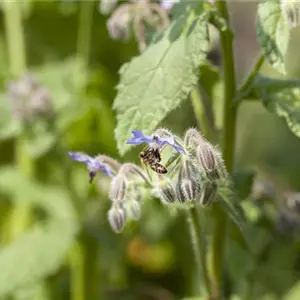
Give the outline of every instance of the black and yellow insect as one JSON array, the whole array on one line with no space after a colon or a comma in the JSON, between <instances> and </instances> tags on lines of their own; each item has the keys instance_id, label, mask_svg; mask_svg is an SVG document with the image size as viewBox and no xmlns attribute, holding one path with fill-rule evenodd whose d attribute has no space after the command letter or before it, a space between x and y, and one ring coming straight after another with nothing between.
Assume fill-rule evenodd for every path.
<instances>
[{"instance_id":1,"label":"black and yellow insect","mask_svg":"<svg viewBox=\"0 0 300 300\"><path fill-rule=\"evenodd\" d=\"M165 174L167 173L167 169L160 163L161 159L159 149L148 147L147 149L141 152L140 153L140 157L142 161L142 163L149 167L154 171L157 173L161 174Z\"/></svg>"}]
</instances>

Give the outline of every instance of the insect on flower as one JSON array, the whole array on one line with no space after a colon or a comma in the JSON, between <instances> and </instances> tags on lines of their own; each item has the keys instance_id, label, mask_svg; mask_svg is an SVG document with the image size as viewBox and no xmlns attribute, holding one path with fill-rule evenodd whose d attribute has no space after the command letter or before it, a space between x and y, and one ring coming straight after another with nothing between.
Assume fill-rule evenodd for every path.
<instances>
[{"instance_id":1,"label":"insect on flower","mask_svg":"<svg viewBox=\"0 0 300 300\"><path fill-rule=\"evenodd\" d=\"M143 163L148 166L154 171L157 173L161 174L165 174L168 172L167 171L166 167L161 164L160 165L161 158L159 150L154 148L149 147L144 151L140 152L140 157Z\"/></svg>"},{"instance_id":2,"label":"insect on flower","mask_svg":"<svg viewBox=\"0 0 300 300\"><path fill-rule=\"evenodd\" d=\"M127 141L127 144L133 144L138 145L143 143L147 143L148 147L140 153L140 157L143 163L157 173L162 174L168 173L166 167L161 164L161 158L160 151L163 146L168 145L174 148L178 152L182 154L186 154L185 153L184 149L180 146L176 144L174 136L170 133L168 137L161 137L157 134L153 134L152 136L146 136L141 132L137 130L132 130L133 137Z\"/></svg>"}]
</instances>

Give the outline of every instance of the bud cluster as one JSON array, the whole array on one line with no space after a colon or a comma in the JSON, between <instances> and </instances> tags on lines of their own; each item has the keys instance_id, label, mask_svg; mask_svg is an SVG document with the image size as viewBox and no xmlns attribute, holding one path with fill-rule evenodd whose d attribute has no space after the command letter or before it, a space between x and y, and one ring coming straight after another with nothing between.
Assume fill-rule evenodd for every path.
<instances>
[{"instance_id":1,"label":"bud cluster","mask_svg":"<svg viewBox=\"0 0 300 300\"><path fill-rule=\"evenodd\" d=\"M166 129L158 129L150 136L145 135L141 132L137 130L132 131L133 136L126 143L135 145L148 144L146 150L142 151L141 159L148 172L147 173L140 167L132 163L128 163L120 164L113 159L103 155L92 157L84 153L76 152L69 152L69 154L74 160L83 162L87 165L91 182L99 171L112 178L109 190L109 197L112 202L111 208L108 213L108 220L113 230L118 233L122 231L128 219L135 220L139 220L141 216L141 204L145 197L145 192L150 192L161 200L165 205L178 204L199 203L204 206L211 204L218 195L219 184L228 181L228 176L220 152L212 144L205 140L199 132L195 129L188 129L183 140ZM167 147L173 151L165 164L161 156Z\"/></svg>"},{"instance_id":2,"label":"bud cluster","mask_svg":"<svg viewBox=\"0 0 300 300\"><path fill-rule=\"evenodd\" d=\"M158 184L159 196L164 203L181 203L197 201L204 206L210 205L216 197L219 183L225 180L225 183L228 177L220 152L212 144L205 140L199 132L195 129L189 129L186 133L183 142L186 155L182 155L175 163L176 165L174 176L170 173L168 177L160 180Z\"/></svg>"},{"instance_id":3,"label":"bud cluster","mask_svg":"<svg viewBox=\"0 0 300 300\"><path fill-rule=\"evenodd\" d=\"M14 116L19 120L26 122L32 121L40 117L51 117L53 113L52 98L48 90L42 86L34 76L29 73L27 73L17 80L8 82L7 89L7 96L10 102L10 105Z\"/></svg>"}]
</instances>

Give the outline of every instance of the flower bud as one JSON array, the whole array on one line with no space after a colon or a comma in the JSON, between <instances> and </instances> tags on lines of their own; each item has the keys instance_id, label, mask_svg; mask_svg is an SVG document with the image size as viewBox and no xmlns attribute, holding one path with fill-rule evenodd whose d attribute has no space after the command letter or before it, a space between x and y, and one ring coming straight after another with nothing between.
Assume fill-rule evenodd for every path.
<instances>
[{"instance_id":1,"label":"flower bud","mask_svg":"<svg viewBox=\"0 0 300 300\"><path fill-rule=\"evenodd\" d=\"M204 171L208 178L212 180L220 178L220 177L219 166L220 168L220 172L222 168L222 162L220 154L218 153L210 143L206 142L197 147L196 154L196 158L199 165Z\"/></svg>"},{"instance_id":2,"label":"flower bud","mask_svg":"<svg viewBox=\"0 0 300 300\"><path fill-rule=\"evenodd\" d=\"M177 199L176 192L173 185L171 181L167 179L161 181L159 187L159 196L162 201L168 203L174 203Z\"/></svg>"},{"instance_id":3,"label":"flower bud","mask_svg":"<svg viewBox=\"0 0 300 300\"><path fill-rule=\"evenodd\" d=\"M192 179L184 179L180 185L180 188L184 197L187 201L193 201L197 198L199 190L198 185L196 181Z\"/></svg>"},{"instance_id":4,"label":"flower bud","mask_svg":"<svg viewBox=\"0 0 300 300\"><path fill-rule=\"evenodd\" d=\"M117 4L117 0L100 0L99 6L99 10L102 14L106 15L112 12L116 6Z\"/></svg>"},{"instance_id":5,"label":"flower bud","mask_svg":"<svg viewBox=\"0 0 300 300\"><path fill-rule=\"evenodd\" d=\"M298 26L299 26L300 20L300 4L298 0L281 0L281 10L286 23L290 28L294 28Z\"/></svg>"},{"instance_id":6,"label":"flower bud","mask_svg":"<svg viewBox=\"0 0 300 300\"><path fill-rule=\"evenodd\" d=\"M127 190L127 186L128 186L127 182L126 177L121 174L119 174L113 178L110 185L109 198L113 201L122 201L125 197Z\"/></svg>"},{"instance_id":7,"label":"flower bud","mask_svg":"<svg viewBox=\"0 0 300 300\"><path fill-rule=\"evenodd\" d=\"M125 223L126 219L126 215L124 209L118 206L113 206L108 212L108 220L112 229L117 233L119 233L123 230Z\"/></svg>"},{"instance_id":8,"label":"flower bud","mask_svg":"<svg viewBox=\"0 0 300 300\"><path fill-rule=\"evenodd\" d=\"M130 9L130 5L128 4L124 4L118 7L109 19L107 23L107 27L110 35L112 39L119 40L128 40L130 36L130 24L131 20Z\"/></svg>"},{"instance_id":9,"label":"flower bud","mask_svg":"<svg viewBox=\"0 0 300 300\"><path fill-rule=\"evenodd\" d=\"M132 200L127 202L126 203L126 210L128 213L128 215L131 219L136 220L136 221L140 219L141 215L141 208L140 203L136 200Z\"/></svg>"},{"instance_id":10,"label":"flower bud","mask_svg":"<svg viewBox=\"0 0 300 300\"><path fill-rule=\"evenodd\" d=\"M199 145L200 145L206 142L206 141L203 136L199 133L197 129L193 128L189 128L185 134L184 139L184 144L186 147L195 148Z\"/></svg>"},{"instance_id":11,"label":"flower bud","mask_svg":"<svg viewBox=\"0 0 300 300\"><path fill-rule=\"evenodd\" d=\"M216 183L212 182L208 182L210 183L206 183L201 190L200 199L200 204L204 206L207 206L211 204L216 197L217 193L217 187Z\"/></svg>"},{"instance_id":12,"label":"flower bud","mask_svg":"<svg viewBox=\"0 0 300 300\"><path fill-rule=\"evenodd\" d=\"M196 199L198 195L199 191L199 187L200 177L195 166L195 165L192 160L187 157L184 162L181 166L179 172L177 189L176 189L178 200L183 203L187 201L192 201Z\"/></svg>"}]
</instances>

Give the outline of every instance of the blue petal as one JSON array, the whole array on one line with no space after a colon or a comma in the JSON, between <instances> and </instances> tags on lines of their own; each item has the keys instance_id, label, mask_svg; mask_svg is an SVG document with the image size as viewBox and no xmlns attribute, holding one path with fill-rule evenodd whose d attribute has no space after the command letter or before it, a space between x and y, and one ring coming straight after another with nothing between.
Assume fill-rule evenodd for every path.
<instances>
[{"instance_id":1,"label":"blue petal","mask_svg":"<svg viewBox=\"0 0 300 300\"><path fill-rule=\"evenodd\" d=\"M102 172L109 176L109 177L113 177L114 176L113 172L109 166L105 164L101 164L100 168Z\"/></svg>"},{"instance_id":2,"label":"blue petal","mask_svg":"<svg viewBox=\"0 0 300 300\"><path fill-rule=\"evenodd\" d=\"M180 146L174 143L175 142L171 143L167 140L165 140L162 142L162 146L163 145L167 144L171 146L178 152L182 154L185 154L185 150Z\"/></svg>"},{"instance_id":3,"label":"blue petal","mask_svg":"<svg viewBox=\"0 0 300 300\"><path fill-rule=\"evenodd\" d=\"M82 152L75 152L69 151L68 153L71 158L76 161L87 163L91 163L93 159L89 156L86 154Z\"/></svg>"},{"instance_id":4,"label":"blue petal","mask_svg":"<svg viewBox=\"0 0 300 300\"><path fill-rule=\"evenodd\" d=\"M137 130L133 130L132 133L134 136L125 143L130 144L134 144L138 145L144 143L149 143L153 141L153 138L151 137L145 136L142 132Z\"/></svg>"}]
</instances>

